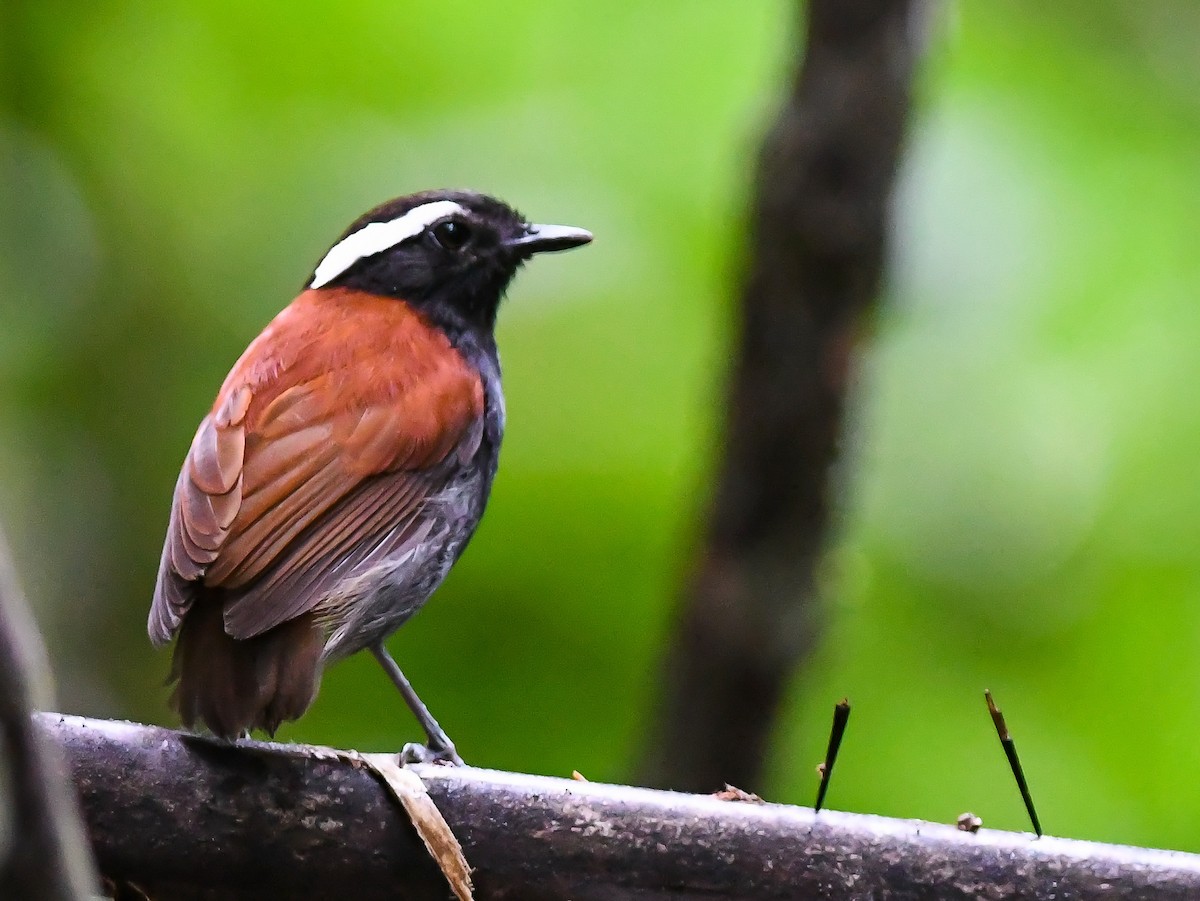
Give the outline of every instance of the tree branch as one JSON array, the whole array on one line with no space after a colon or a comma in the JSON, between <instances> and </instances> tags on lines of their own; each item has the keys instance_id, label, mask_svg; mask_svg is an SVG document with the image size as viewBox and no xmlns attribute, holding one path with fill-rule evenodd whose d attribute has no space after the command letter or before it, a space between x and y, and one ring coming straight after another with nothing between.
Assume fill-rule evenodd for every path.
<instances>
[{"instance_id":1,"label":"tree branch","mask_svg":"<svg viewBox=\"0 0 1200 901\"><path fill-rule=\"evenodd\" d=\"M943 825L751 803L476 769L415 767L463 845L480 899L573 900L577 901L824 898L829 899L957 899L1153 897L1162 901L1200 897L1200 856L987 831L972 835ZM399 808L369 772L319 749L243 742L235 746L148 726L39 713L36 723L66 749L101 869L110 878L134 884L156 898L303 899L445 899L448 889Z\"/></svg>"},{"instance_id":2,"label":"tree branch","mask_svg":"<svg viewBox=\"0 0 1200 901\"><path fill-rule=\"evenodd\" d=\"M0 534L0 898L18 898L33 901L78 901L88 896L96 882L75 802L64 784L65 767L58 749L30 724L31 709L47 703L51 695L49 668L42 640L20 590L8 556L7 545Z\"/></svg>"},{"instance_id":3,"label":"tree branch","mask_svg":"<svg viewBox=\"0 0 1200 901\"><path fill-rule=\"evenodd\" d=\"M813 645L820 624L814 575L829 531L829 476L839 449L852 350L881 282L890 196L909 107L911 79L918 51L920 0L811 0L807 5L804 54L792 88L761 151L749 244L750 267L742 297L739 344L727 406L724 452L705 540L681 605L680 624L666 658L664 691L641 769L642 779L656 785L709 792L727 781L748 787L756 784L775 715L792 672Z\"/></svg>"}]
</instances>

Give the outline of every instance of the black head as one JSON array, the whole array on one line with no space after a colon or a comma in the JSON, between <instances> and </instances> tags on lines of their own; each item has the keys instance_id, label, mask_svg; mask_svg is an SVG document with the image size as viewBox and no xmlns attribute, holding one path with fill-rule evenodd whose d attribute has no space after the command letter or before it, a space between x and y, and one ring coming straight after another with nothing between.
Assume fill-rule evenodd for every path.
<instances>
[{"instance_id":1,"label":"black head","mask_svg":"<svg viewBox=\"0 0 1200 901\"><path fill-rule=\"evenodd\" d=\"M356 219L318 265L309 283L309 288L344 287L402 299L416 305L441 324L451 327L482 327L491 331L500 299L518 267L535 253L568 249L591 242L592 235L583 229L561 226L531 225L518 212L495 198L473 192L431 191L391 200Z\"/></svg>"}]
</instances>

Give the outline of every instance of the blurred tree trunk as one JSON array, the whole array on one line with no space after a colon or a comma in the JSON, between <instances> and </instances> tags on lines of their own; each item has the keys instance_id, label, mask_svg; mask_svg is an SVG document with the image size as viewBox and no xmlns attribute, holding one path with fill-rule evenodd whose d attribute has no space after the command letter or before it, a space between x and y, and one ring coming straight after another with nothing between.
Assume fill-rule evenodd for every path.
<instances>
[{"instance_id":1,"label":"blurred tree trunk","mask_svg":"<svg viewBox=\"0 0 1200 901\"><path fill-rule=\"evenodd\" d=\"M829 481L842 433L850 364L856 336L880 289L890 199L908 112L920 21L920 0L812 0L807 6L805 52L790 93L761 150L750 233L749 270L741 301L740 343L729 392L724 445L707 532L685 591L674 641L665 660L664 688L640 776L650 784L702 792L729 782L745 788L757 784L768 740L789 676L814 645L820 623L815 572L829 536Z\"/></svg>"},{"instance_id":2,"label":"blurred tree trunk","mask_svg":"<svg viewBox=\"0 0 1200 901\"><path fill-rule=\"evenodd\" d=\"M0 898L27 901L80 901L91 896L95 880L75 798L68 782L60 748L32 725L31 712L36 707L51 708L49 669L41 639L17 586L2 536L0 536Z\"/></svg>"}]
</instances>

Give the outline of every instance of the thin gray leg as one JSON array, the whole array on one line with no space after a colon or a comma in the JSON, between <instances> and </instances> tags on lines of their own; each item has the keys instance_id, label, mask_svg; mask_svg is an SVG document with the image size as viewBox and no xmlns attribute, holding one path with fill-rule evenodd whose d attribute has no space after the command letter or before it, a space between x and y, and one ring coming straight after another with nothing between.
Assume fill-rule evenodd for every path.
<instances>
[{"instance_id":1,"label":"thin gray leg","mask_svg":"<svg viewBox=\"0 0 1200 901\"><path fill-rule=\"evenodd\" d=\"M380 642L371 646L371 651L397 688L427 736L427 746L407 744L401 754L406 762L442 762L463 766L463 760L458 754L454 744L430 713L381 641Z\"/></svg>"}]
</instances>

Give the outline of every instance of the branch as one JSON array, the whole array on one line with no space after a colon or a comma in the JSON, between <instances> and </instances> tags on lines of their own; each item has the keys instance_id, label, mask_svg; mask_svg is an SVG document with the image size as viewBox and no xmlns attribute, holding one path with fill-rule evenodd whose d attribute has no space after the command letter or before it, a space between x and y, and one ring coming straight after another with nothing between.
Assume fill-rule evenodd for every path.
<instances>
[{"instance_id":1,"label":"branch","mask_svg":"<svg viewBox=\"0 0 1200 901\"><path fill-rule=\"evenodd\" d=\"M815 643L820 623L814 575L830 529L829 480L839 450L854 347L865 317L876 301L884 261L889 202L910 103L911 81L921 35L922 0L811 0L807 5L804 54L790 93L762 147L748 248L749 270L742 296L737 356L728 396L722 459L705 540L684 595L679 624L665 663L665 689L644 754L642 777L652 784L692 790L713 790L727 780L746 787L756 785L778 706L793 671Z\"/></svg>"},{"instance_id":2,"label":"branch","mask_svg":"<svg viewBox=\"0 0 1200 901\"><path fill-rule=\"evenodd\" d=\"M1153 897L1162 901L1200 897L1200 856L988 831L972 835L947 826L762 804L476 769L414 767L461 842L474 871L477 898L534 901L636 898L640 901L791 898L860 899L953 899ZM102 870L107 877L137 885L151 897L255 899L445 899L448 888L401 812L370 772L314 748L246 742L230 745L155 727L38 713L36 723L66 749Z\"/></svg>"},{"instance_id":3,"label":"branch","mask_svg":"<svg viewBox=\"0 0 1200 901\"><path fill-rule=\"evenodd\" d=\"M58 749L30 724L30 711L37 705L46 703L50 695L50 676L44 645L17 583L4 540L0 534L0 898L17 898L41 901L74 901L88 897L96 880L87 852L78 810L64 783L65 766Z\"/></svg>"}]
</instances>

